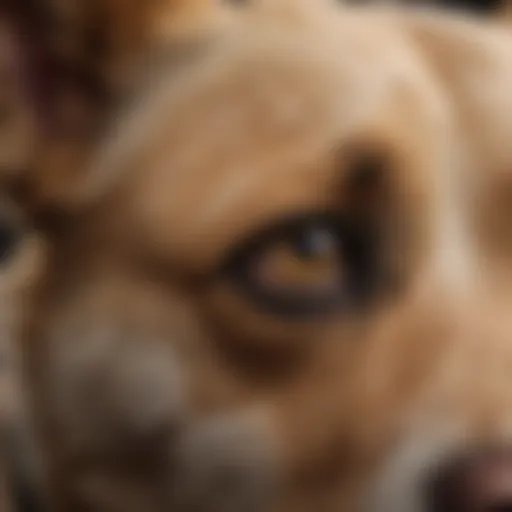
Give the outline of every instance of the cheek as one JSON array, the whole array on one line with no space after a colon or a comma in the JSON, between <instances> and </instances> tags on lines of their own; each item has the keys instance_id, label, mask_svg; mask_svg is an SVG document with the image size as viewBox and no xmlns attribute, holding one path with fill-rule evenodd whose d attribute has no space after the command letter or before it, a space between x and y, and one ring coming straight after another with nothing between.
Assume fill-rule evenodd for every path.
<instances>
[{"instance_id":1,"label":"cheek","mask_svg":"<svg viewBox=\"0 0 512 512\"><path fill-rule=\"evenodd\" d=\"M289 492L285 498L287 505L290 494L302 496L301 501L314 495L320 500L327 482L335 483L336 490L329 499L335 499L346 479L343 475L347 465L355 463L350 452L352 439L347 435L348 420L354 410L352 403L360 393L354 389L354 369L364 350L364 332L355 322L334 320L320 324L293 325L278 322L264 315L258 316L229 290L219 288L199 301L203 325L210 335L208 349L202 348L202 366L195 366L201 381L196 381L199 399L200 415L207 415L216 410L241 410L264 407L267 419L273 426L270 437L278 474L285 482ZM233 348L226 350L224 344L235 345L237 354L233 357Z\"/></svg>"},{"instance_id":2,"label":"cheek","mask_svg":"<svg viewBox=\"0 0 512 512\"><path fill-rule=\"evenodd\" d=\"M120 428L127 436L144 439L166 429L171 430L183 422L188 400L187 393L188 372L180 351L184 330L178 320L184 316L157 290L146 284L142 285L124 280L91 275L67 280L65 287L43 289L33 312L33 327L36 331L26 353L32 387L36 395L35 400L45 403L47 421L62 430L69 443L79 442L91 449L96 449L106 443L121 444L124 440L116 440L116 433Z\"/></svg>"},{"instance_id":3,"label":"cheek","mask_svg":"<svg viewBox=\"0 0 512 512\"><path fill-rule=\"evenodd\" d=\"M46 367L43 375L48 400L56 422L62 425L66 431L81 439L82 443L100 444L114 442L120 423L129 436L142 438L152 435L162 429L173 429L181 421L186 401L185 374L172 346L164 337L131 319L127 321L111 316L105 311L95 313L85 308L60 316L58 323L49 327L46 350Z\"/></svg>"},{"instance_id":4,"label":"cheek","mask_svg":"<svg viewBox=\"0 0 512 512\"><path fill-rule=\"evenodd\" d=\"M244 404L263 403L270 404L269 414L275 424L281 472L297 494L320 492L321 482L335 481L337 490L350 482L366 462L391 435L393 421L398 411L406 406L419 383L425 359L411 343L415 336L407 340L396 332L389 332L389 336L376 336L372 332L383 333L383 323L364 318L362 322L357 319L339 318L317 324L293 325L278 322L264 315L259 316L229 290L219 288L201 301L202 317L210 335L209 346L211 351L203 368L197 373L205 378L199 383L202 407L214 409L231 404L238 408ZM235 345L236 351L231 347L228 351L221 345Z\"/></svg>"},{"instance_id":5,"label":"cheek","mask_svg":"<svg viewBox=\"0 0 512 512\"><path fill-rule=\"evenodd\" d=\"M107 286L91 286L55 304L59 314L50 316L40 340L44 345L44 359L38 360L40 384L35 391L37 400L46 402L45 421L59 431L58 451L79 458L106 450L117 457L131 457L129 446L144 446L164 459L166 467L172 468L164 485L168 502L187 509L209 510L204 504L214 503L216 510L258 510L255 505L269 499L276 482L275 472L277 453L272 413L246 388L218 355L192 304L184 298L171 296L171 292L117 284ZM122 470L114 470L110 467L97 473L99 480L87 483L88 500L97 503L118 498L108 494L125 484L105 485L124 478Z\"/></svg>"},{"instance_id":6,"label":"cheek","mask_svg":"<svg viewBox=\"0 0 512 512\"><path fill-rule=\"evenodd\" d=\"M42 339L47 367L44 373L50 396L62 422L73 421L72 430L85 430L85 425L117 414L133 432L163 428L174 428L198 421L222 410L235 410L249 406L258 398L257 390L219 349L219 339L223 338L204 314L203 305L191 297L151 283L130 284L117 282L90 284L79 293L73 291L73 297L63 297L52 309L59 314L48 315ZM97 430L109 431L106 425L99 424Z\"/></svg>"}]
</instances>

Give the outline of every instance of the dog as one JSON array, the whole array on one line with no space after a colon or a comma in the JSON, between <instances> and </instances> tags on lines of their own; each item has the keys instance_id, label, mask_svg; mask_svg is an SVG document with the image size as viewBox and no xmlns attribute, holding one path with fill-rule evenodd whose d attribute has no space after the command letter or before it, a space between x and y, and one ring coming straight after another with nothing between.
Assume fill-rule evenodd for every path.
<instances>
[{"instance_id":1,"label":"dog","mask_svg":"<svg viewBox=\"0 0 512 512\"><path fill-rule=\"evenodd\" d=\"M512 240L509 227L512 157L512 33L490 22L434 12L341 8L326 0L260 0L242 8L211 10L178 40L172 25L148 24L126 54L113 49L123 19L118 15L104 25L95 59L83 60L83 51L60 55L51 37L74 24L30 31L34 46L60 64L50 79L55 94L34 105L40 138L30 172L24 173L22 202L45 242L44 268L27 291L21 346L31 414L42 455L45 497L51 512L227 511L364 512L477 511L506 510L512 506L510 445L512 333L509 314ZM22 53L21 65L32 66L38 62ZM159 5L155 0L140 7L146 14ZM70 5L85 8L97 3L75 0ZM42 2L44 12L55 13L51 4ZM78 61L82 74L68 72Z\"/></svg>"},{"instance_id":2,"label":"dog","mask_svg":"<svg viewBox=\"0 0 512 512\"><path fill-rule=\"evenodd\" d=\"M26 218L16 201L12 186L25 171L30 161L34 138L34 125L30 105L20 92L16 78L18 56L13 35L6 19L0 18L0 481L0 510L8 512L32 512L37 510L34 497L36 481L35 454L32 450L32 442L25 410L16 339L22 319L23 302L21 298L25 288L30 282L38 264L39 243Z\"/></svg>"}]
</instances>

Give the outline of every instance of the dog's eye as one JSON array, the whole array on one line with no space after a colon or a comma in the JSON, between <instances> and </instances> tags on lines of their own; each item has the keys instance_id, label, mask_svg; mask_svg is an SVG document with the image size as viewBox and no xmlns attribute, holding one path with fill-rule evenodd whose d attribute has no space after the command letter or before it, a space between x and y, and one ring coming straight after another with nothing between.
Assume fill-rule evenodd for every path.
<instances>
[{"instance_id":1,"label":"dog's eye","mask_svg":"<svg viewBox=\"0 0 512 512\"><path fill-rule=\"evenodd\" d=\"M11 222L0 219L0 266L6 263L14 252L17 246L17 244L20 238L20 230L14 225Z\"/></svg>"},{"instance_id":2,"label":"dog's eye","mask_svg":"<svg viewBox=\"0 0 512 512\"><path fill-rule=\"evenodd\" d=\"M3 269L2 266L8 265L17 250L19 245L25 234L25 226L19 211L9 202L0 198L0 273Z\"/></svg>"},{"instance_id":3,"label":"dog's eye","mask_svg":"<svg viewBox=\"0 0 512 512\"><path fill-rule=\"evenodd\" d=\"M365 231L341 219L326 215L312 215L286 221L246 241L229 261L227 271L233 282L256 303L269 312L281 315L307 317L331 312L355 304L372 273L370 240Z\"/></svg>"}]
</instances>

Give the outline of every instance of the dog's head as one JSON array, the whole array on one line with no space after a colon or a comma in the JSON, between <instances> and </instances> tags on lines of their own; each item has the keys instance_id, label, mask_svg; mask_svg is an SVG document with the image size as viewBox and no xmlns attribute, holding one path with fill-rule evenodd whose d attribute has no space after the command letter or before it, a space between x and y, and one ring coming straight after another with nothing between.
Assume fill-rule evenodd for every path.
<instances>
[{"instance_id":1,"label":"dog's head","mask_svg":"<svg viewBox=\"0 0 512 512\"><path fill-rule=\"evenodd\" d=\"M511 485L502 483L499 470L509 468L511 363L509 208L512 62L512 41L507 34L465 21L342 11L327 2L262 2L221 16L217 5L190 33L177 61L174 23L133 39L138 55L159 55L149 70L106 45L93 66L81 64L88 82L57 73L52 78L62 93L44 101L38 157L25 192L30 195L31 215L47 241L46 269L34 295L24 344L26 373L32 385L34 415L46 455L49 494L58 510L234 510L347 511L494 510L512 505ZM108 25L100 40L119 33L120 21ZM438 472L467 455L472 464ZM108 69L128 69L121 86Z\"/></svg>"}]
</instances>

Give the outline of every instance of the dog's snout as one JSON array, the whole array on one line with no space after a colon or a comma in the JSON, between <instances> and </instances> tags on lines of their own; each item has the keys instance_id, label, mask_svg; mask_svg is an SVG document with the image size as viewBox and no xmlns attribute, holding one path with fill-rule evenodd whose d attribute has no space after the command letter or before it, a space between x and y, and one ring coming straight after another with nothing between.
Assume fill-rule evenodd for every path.
<instances>
[{"instance_id":1,"label":"dog's snout","mask_svg":"<svg viewBox=\"0 0 512 512\"><path fill-rule=\"evenodd\" d=\"M436 472L428 486L429 510L437 512L512 512L512 449L494 449L471 454L454 460Z\"/></svg>"}]
</instances>

